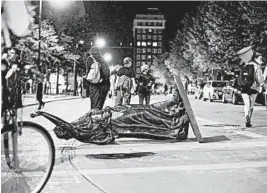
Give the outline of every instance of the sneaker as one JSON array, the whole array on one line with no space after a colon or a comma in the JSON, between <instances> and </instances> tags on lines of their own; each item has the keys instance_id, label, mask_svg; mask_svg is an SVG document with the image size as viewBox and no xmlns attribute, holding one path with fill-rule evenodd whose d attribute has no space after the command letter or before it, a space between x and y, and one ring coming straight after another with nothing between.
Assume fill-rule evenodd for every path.
<instances>
[{"instance_id":1,"label":"sneaker","mask_svg":"<svg viewBox=\"0 0 267 193\"><path fill-rule=\"evenodd\" d=\"M250 122L246 122L246 127L252 127L252 124Z\"/></svg>"}]
</instances>

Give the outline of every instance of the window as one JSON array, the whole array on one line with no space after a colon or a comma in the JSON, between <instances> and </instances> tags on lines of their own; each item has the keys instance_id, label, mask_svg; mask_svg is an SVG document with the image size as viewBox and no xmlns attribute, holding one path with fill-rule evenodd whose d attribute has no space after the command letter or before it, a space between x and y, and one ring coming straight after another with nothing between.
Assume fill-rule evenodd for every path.
<instances>
[{"instance_id":1,"label":"window","mask_svg":"<svg viewBox=\"0 0 267 193\"><path fill-rule=\"evenodd\" d=\"M139 27L137 30L137 33L141 33L141 29Z\"/></svg>"},{"instance_id":2,"label":"window","mask_svg":"<svg viewBox=\"0 0 267 193\"><path fill-rule=\"evenodd\" d=\"M142 60L146 60L146 55L142 55Z\"/></svg>"},{"instance_id":3,"label":"window","mask_svg":"<svg viewBox=\"0 0 267 193\"><path fill-rule=\"evenodd\" d=\"M149 48L148 47L147 52L151 52L151 48Z\"/></svg>"},{"instance_id":4,"label":"window","mask_svg":"<svg viewBox=\"0 0 267 193\"><path fill-rule=\"evenodd\" d=\"M157 42L153 42L152 46L155 47L157 47Z\"/></svg>"},{"instance_id":5,"label":"window","mask_svg":"<svg viewBox=\"0 0 267 193\"><path fill-rule=\"evenodd\" d=\"M158 42L158 46L161 47L162 46L162 42Z\"/></svg>"},{"instance_id":6,"label":"window","mask_svg":"<svg viewBox=\"0 0 267 193\"><path fill-rule=\"evenodd\" d=\"M139 40L137 43L137 46L141 46L141 42Z\"/></svg>"},{"instance_id":7,"label":"window","mask_svg":"<svg viewBox=\"0 0 267 193\"><path fill-rule=\"evenodd\" d=\"M142 53L146 53L146 48L142 48Z\"/></svg>"},{"instance_id":8,"label":"window","mask_svg":"<svg viewBox=\"0 0 267 193\"><path fill-rule=\"evenodd\" d=\"M162 53L162 49L158 49L158 53Z\"/></svg>"},{"instance_id":9,"label":"window","mask_svg":"<svg viewBox=\"0 0 267 193\"><path fill-rule=\"evenodd\" d=\"M142 29L142 32L145 33L146 33L146 29Z\"/></svg>"},{"instance_id":10,"label":"window","mask_svg":"<svg viewBox=\"0 0 267 193\"><path fill-rule=\"evenodd\" d=\"M141 35L137 35L137 40L140 40L141 39Z\"/></svg>"},{"instance_id":11,"label":"window","mask_svg":"<svg viewBox=\"0 0 267 193\"><path fill-rule=\"evenodd\" d=\"M142 35L142 39L145 40L146 40L146 35Z\"/></svg>"},{"instance_id":12,"label":"window","mask_svg":"<svg viewBox=\"0 0 267 193\"><path fill-rule=\"evenodd\" d=\"M158 35L158 40L162 40L162 35Z\"/></svg>"},{"instance_id":13,"label":"window","mask_svg":"<svg viewBox=\"0 0 267 193\"><path fill-rule=\"evenodd\" d=\"M145 65L147 63L143 61L142 63L141 61L141 65Z\"/></svg>"},{"instance_id":14,"label":"window","mask_svg":"<svg viewBox=\"0 0 267 193\"><path fill-rule=\"evenodd\" d=\"M147 42L147 45L150 46L151 46L151 42Z\"/></svg>"},{"instance_id":15,"label":"window","mask_svg":"<svg viewBox=\"0 0 267 193\"><path fill-rule=\"evenodd\" d=\"M139 47L137 50L137 53L140 53L141 51L141 49Z\"/></svg>"},{"instance_id":16,"label":"window","mask_svg":"<svg viewBox=\"0 0 267 193\"><path fill-rule=\"evenodd\" d=\"M141 62L140 64L139 60L137 63L136 61L136 66L139 67L140 67Z\"/></svg>"},{"instance_id":17,"label":"window","mask_svg":"<svg viewBox=\"0 0 267 193\"><path fill-rule=\"evenodd\" d=\"M153 29L153 33L157 33L157 29Z\"/></svg>"},{"instance_id":18,"label":"window","mask_svg":"<svg viewBox=\"0 0 267 193\"><path fill-rule=\"evenodd\" d=\"M153 53L157 53L157 49L153 49Z\"/></svg>"},{"instance_id":19,"label":"window","mask_svg":"<svg viewBox=\"0 0 267 193\"><path fill-rule=\"evenodd\" d=\"M148 34L147 39L152 39L152 37L153 36L149 35Z\"/></svg>"},{"instance_id":20,"label":"window","mask_svg":"<svg viewBox=\"0 0 267 193\"><path fill-rule=\"evenodd\" d=\"M136 72L139 73L140 73L140 68L136 68Z\"/></svg>"},{"instance_id":21,"label":"window","mask_svg":"<svg viewBox=\"0 0 267 193\"><path fill-rule=\"evenodd\" d=\"M152 32L152 29L149 29L148 32Z\"/></svg>"},{"instance_id":22,"label":"window","mask_svg":"<svg viewBox=\"0 0 267 193\"><path fill-rule=\"evenodd\" d=\"M144 46L146 46L146 42L142 42L142 46L146 47Z\"/></svg>"},{"instance_id":23,"label":"window","mask_svg":"<svg viewBox=\"0 0 267 193\"><path fill-rule=\"evenodd\" d=\"M157 35L153 35L153 40L157 40Z\"/></svg>"},{"instance_id":24,"label":"window","mask_svg":"<svg viewBox=\"0 0 267 193\"><path fill-rule=\"evenodd\" d=\"M151 55L147 55L147 58L150 59L153 57Z\"/></svg>"},{"instance_id":25,"label":"window","mask_svg":"<svg viewBox=\"0 0 267 193\"><path fill-rule=\"evenodd\" d=\"M140 55L137 55L137 60L140 60Z\"/></svg>"},{"instance_id":26,"label":"window","mask_svg":"<svg viewBox=\"0 0 267 193\"><path fill-rule=\"evenodd\" d=\"M162 33L162 29L158 29L158 33Z\"/></svg>"},{"instance_id":27,"label":"window","mask_svg":"<svg viewBox=\"0 0 267 193\"><path fill-rule=\"evenodd\" d=\"M151 65L151 62L147 62L148 65Z\"/></svg>"},{"instance_id":28,"label":"window","mask_svg":"<svg viewBox=\"0 0 267 193\"><path fill-rule=\"evenodd\" d=\"M151 26L151 22L148 22L148 26Z\"/></svg>"},{"instance_id":29,"label":"window","mask_svg":"<svg viewBox=\"0 0 267 193\"><path fill-rule=\"evenodd\" d=\"M155 22L151 22L151 26L155 26Z\"/></svg>"}]
</instances>

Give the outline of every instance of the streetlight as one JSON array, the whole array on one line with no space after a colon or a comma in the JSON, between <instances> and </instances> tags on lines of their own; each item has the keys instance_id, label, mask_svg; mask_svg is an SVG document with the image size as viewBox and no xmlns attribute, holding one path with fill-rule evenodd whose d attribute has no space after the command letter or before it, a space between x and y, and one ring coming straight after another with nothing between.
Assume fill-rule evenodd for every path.
<instances>
[{"instance_id":1,"label":"streetlight","mask_svg":"<svg viewBox=\"0 0 267 193\"><path fill-rule=\"evenodd\" d=\"M101 38L96 39L96 43L95 41L97 47L100 48L101 48L105 47L106 43L105 39Z\"/></svg>"},{"instance_id":2,"label":"streetlight","mask_svg":"<svg viewBox=\"0 0 267 193\"><path fill-rule=\"evenodd\" d=\"M103 57L106 62L110 62L112 59L112 55L109 53L105 53L103 56Z\"/></svg>"}]
</instances>

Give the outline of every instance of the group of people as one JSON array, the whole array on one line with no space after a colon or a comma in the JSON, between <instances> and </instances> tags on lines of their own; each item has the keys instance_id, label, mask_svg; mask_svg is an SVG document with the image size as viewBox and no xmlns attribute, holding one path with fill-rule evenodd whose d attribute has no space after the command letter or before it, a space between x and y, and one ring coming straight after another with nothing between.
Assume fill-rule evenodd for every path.
<instances>
[{"instance_id":1,"label":"group of people","mask_svg":"<svg viewBox=\"0 0 267 193\"><path fill-rule=\"evenodd\" d=\"M116 65L112 71L110 70L109 66L105 61L101 54L101 50L95 46L90 49L90 55L86 62L86 73L87 75L92 68L91 67L96 60L100 65L100 71L101 81L97 83L93 83L87 80L86 75L83 77L83 81L88 88L89 92L89 96L91 100L91 109L103 109L104 104L106 99L108 95L112 98L115 106L124 105L129 105L131 102L131 96L138 93L139 99L139 104L150 105L150 96L156 79L152 75L149 66L145 64L141 66L141 70L140 74L136 75L133 69L132 64L132 59L129 57L124 58L122 65Z\"/></svg>"}]
</instances>

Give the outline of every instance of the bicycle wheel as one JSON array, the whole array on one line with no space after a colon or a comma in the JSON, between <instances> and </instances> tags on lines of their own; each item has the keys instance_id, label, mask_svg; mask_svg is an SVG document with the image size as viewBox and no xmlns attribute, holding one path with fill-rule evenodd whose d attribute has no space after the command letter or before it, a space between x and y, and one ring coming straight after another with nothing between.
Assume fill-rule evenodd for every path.
<instances>
[{"instance_id":1,"label":"bicycle wheel","mask_svg":"<svg viewBox=\"0 0 267 193\"><path fill-rule=\"evenodd\" d=\"M53 141L50 135L47 130L41 126L37 124L30 122L23 122L22 133L20 136L18 133L17 142L18 146L17 153L19 164L18 162L19 168L14 168L14 160L12 142L12 136L10 130L8 133L8 141L9 147L8 151L13 164L10 168L6 162L6 158L4 148L2 142L1 155L1 191L7 193L18 193L16 192L25 193L36 193L41 191L44 187L50 177L54 165L55 159L55 149Z\"/></svg>"}]
</instances>

